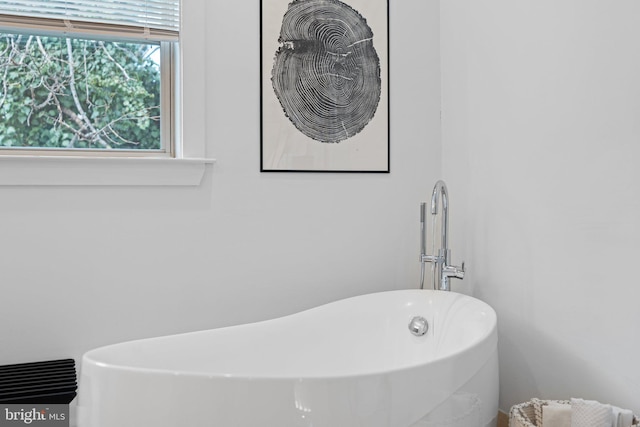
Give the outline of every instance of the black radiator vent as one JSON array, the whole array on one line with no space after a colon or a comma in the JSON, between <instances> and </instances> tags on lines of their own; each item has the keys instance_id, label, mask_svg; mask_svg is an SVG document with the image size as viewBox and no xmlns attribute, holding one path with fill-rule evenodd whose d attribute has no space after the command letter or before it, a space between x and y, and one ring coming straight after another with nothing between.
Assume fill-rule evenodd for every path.
<instances>
[{"instance_id":1,"label":"black radiator vent","mask_svg":"<svg viewBox=\"0 0 640 427\"><path fill-rule=\"evenodd\" d=\"M77 382L74 358L59 360L8 365L0 366L0 403L35 404L69 404L76 395Z\"/></svg>"}]
</instances>

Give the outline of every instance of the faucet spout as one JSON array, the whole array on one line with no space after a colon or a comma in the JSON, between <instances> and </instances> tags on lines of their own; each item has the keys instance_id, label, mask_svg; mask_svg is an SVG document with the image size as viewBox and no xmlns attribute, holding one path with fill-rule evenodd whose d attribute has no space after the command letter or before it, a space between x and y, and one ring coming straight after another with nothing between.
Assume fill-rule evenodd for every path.
<instances>
[{"instance_id":1,"label":"faucet spout","mask_svg":"<svg viewBox=\"0 0 640 427\"><path fill-rule=\"evenodd\" d=\"M450 291L449 279L454 278L463 279L465 274L464 261L461 267L450 265L450 252L448 238L449 223L448 218L449 203L447 187L443 180L438 180L433 189L431 197L431 215L437 215L439 210L439 206L442 205L441 220L441 245L437 255L426 255L425 203L421 203L421 253L420 257L421 267L421 274L420 279L422 288L424 288L425 267L425 263L430 262L435 264L435 275L434 288L441 290Z\"/></svg>"},{"instance_id":2,"label":"faucet spout","mask_svg":"<svg viewBox=\"0 0 640 427\"><path fill-rule=\"evenodd\" d=\"M449 249L448 246L448 207L449 203L448 198L448 192L446 184L442 180L438 180L433 189L431 199L431 215L437 215L440 196L441 194L442 204L442 216L441 239L441 247L445 252Z\"/></svg>"}]
</instances>

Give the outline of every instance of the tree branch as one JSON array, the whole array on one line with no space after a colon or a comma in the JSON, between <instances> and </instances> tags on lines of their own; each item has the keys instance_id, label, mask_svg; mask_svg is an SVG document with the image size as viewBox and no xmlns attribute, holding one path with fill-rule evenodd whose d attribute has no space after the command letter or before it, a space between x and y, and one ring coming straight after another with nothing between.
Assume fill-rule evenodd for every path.
<instances>
[{"instance_id":1,"label":"tree branch","mask_svg":"<svg viewBox=\"0 0 640 427\"><path fill-rule=\"evenodd\" d=\"M69 70L70 74L69 87L77 110L79 114L79 116L91 131L92 132L85 136L92 138L89 140L95 140L107 148L112 148L109 144L102 139L99 133L88 118L82 106L75 87L75 71L71 39L67 38L66 40L67 48L67 52L69 60Z\"/></svg>"},{"instance_id":2,"label":"tree branch","mask_svg":"<svg viewBox=\"0 0 640 427\"><path fill-rule=\"evenodd\" d=\"M48 54L42 43L40 36L36 37L36 41L38 45L39 50L45 59L45 62L51 62L50 56Z\"/></svg>"},{"instance_id":3,"label":"tree branch","mask_svg":"<svg viewBox=\"0 0 640 427\"><path fill-rule=\"evenodd\" d=\"M105 45L104 46L104 42L100 41L99 44L108 58L118 67L124 76L126 81L127 81L131 80L128 74L124 68L116 61L108 51Z\"/></svg>"},{"instance_id":4,"label":"tree branch","mask_svg":"<svg viewBox=\"0 0 640 427\"><path fill-rule=\"evenodd\" d=\"M16 54L16 50L15 45L13 38L9 38L7 42L7 48L5 52L10 49L9 55L5 65L2 81L3 89L3 95L0 101L0 109L6 101L8 94L8 73L10 68L13 63L13 58Z\"/></svg>"}]
</instances>

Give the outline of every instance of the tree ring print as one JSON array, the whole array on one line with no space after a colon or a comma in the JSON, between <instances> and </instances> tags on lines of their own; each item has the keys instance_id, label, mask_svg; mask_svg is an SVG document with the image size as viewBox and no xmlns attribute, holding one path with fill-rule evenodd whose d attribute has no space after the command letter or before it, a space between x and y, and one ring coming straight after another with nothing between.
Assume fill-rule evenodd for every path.
<instances>
[{"instance_id":1,"label":"tree ring print","mask_svg":"<svg viewBox=\"0 0 640 427\"><path fill-rule=\"evenodd\" d=\"M373 44L373 34L364 17L350 6L337 0L295 0L290 4L283 18L279 39L280 46L276 52L272 72L272 82L275 93L286 115L298 130L314 140L326 143L337 143L358 134L374 117L381 95L381 82L380 61Z\"/></svg>"}]
</instances>

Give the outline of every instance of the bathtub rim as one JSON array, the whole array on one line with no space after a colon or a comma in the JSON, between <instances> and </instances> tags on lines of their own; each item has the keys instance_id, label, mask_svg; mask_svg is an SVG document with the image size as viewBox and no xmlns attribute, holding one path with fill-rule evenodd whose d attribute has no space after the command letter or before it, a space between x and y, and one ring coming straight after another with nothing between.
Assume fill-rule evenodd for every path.
<instances>
[{"instance_id":1,"label":"bathtub rim","mask_svg":"<svg viewBox=\"0 0 640 427\"><path fill-rule=\"evenodd\" d=\"M492 353L491 349L497 348L498 337L496 312L489 304L475 297L451 291L445 291L426 289L398 289L361 294L333 301L286 315L259 321L208 329L131 340L110 344L92 349L82 355L81 374L86 368L85 363L93 368L98 368L140 374L166 375L176 377L192 377L212 379L257 381L262 380L274 381L309 380L336 380L371 377L372 376L399 373L429 364L440 363L448 359L456 359L467 353L471 352L479 347L486 346L484 358L474 360L481 366L488 360ZM438 293L444 292L475 300L486 306L493 322L492 327L484 334L479 337L469 346L432 358L425 362L412 364L388 369L380 369L336 375L318 374L310 374L300 375L295 373L274 375L264 374L258 375L215 373L204 371L181 371L164 368L150 368L103 362L93 358L94 354L131 343L148 341L179 336L202 334L218 330L259 324L298 315L319 309L327 305L350 300L370 295L403 292L430 292Z\"/></svg>"}]
</instances>

